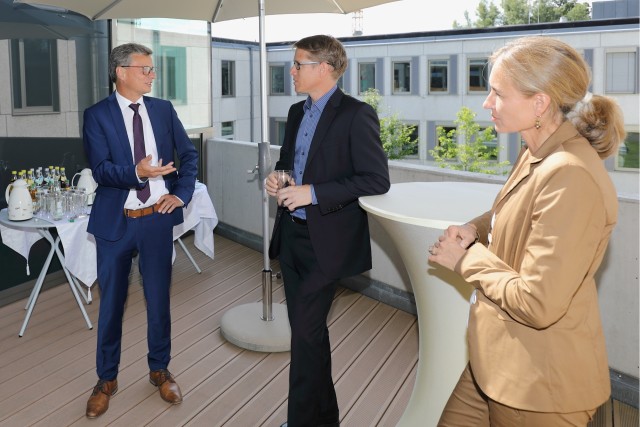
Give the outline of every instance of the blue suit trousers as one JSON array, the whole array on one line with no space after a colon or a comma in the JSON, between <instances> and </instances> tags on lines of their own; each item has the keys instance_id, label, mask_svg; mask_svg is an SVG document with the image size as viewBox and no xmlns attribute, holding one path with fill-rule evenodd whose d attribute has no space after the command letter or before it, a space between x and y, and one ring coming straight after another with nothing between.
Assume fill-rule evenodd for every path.
<instances>
[{"instance_id":1,"label":"blue suit trousers","mask_svg":"<svg viewBox=\"0 0 640 427\"><path fill-rule=\"evenodd\" d=\"M105 380L111 380L117 377L120 361L123 317L129 284L129 276L135 251L138 250L138 265L141 276L147 311L147 323L148 363L150 370L166 369L170 360L171 340L170 292L173 246L173 222L170 214L154 213L140 218L127 218L126 231L122 238L116 241L109 241L96 237L98 276L100 292L100 305L98 322L96 364L98 378Z\"/></svg>"}]
</instances>

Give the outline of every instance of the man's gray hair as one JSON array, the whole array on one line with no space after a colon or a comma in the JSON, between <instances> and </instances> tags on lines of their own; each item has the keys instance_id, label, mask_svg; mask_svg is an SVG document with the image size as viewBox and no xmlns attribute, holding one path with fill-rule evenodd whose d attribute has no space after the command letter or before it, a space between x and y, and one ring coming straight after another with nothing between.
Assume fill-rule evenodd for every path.
<instances>
[{"instance_id":1,"label":"man's gray hair","mask_svg":"<svg viewBox=\"0 0 640 427\"><path fill-rule=\"evenodd\" d=\"M130 65L131 59L131 55L135 54L150 55L153 53L151 49L143 45L134 43L127 43L113 48L109 57L109 76L112 82L116 82L117 77L116 72L116 67L121 66Z\"/></svg>"}]
</instances>

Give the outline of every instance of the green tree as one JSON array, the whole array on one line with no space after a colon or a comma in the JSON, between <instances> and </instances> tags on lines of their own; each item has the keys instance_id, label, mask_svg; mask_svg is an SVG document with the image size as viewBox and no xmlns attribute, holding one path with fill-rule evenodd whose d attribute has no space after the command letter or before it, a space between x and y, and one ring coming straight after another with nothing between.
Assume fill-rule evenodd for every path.
<instances>
[{"instance_id":1,"label":"green tree","mask_svg":"<svg viewBox=\"0 0 640 427\"><path fill-rule=\"evenodd\" d=\"M496 5L491 2L487 3L487 0L481 0L477 8L476 13L478 17L476 21L474 26L478 28L484 28L493 27L497 26L500 21L501 15L500 11Z\"/></svg>"},{"instance_id":2,"label":"green tree","mask_svg":"<svg viewBox=\"0 0 640 427\"><path fill-rule=\"evenodd\" d=\"M504 0L502 4L503 6L503 17L502 21L503 25L518 25L525 24L529 23L529 6L527 0Z\"/></svg>"},{"instance_id":3,"label":"green tree","mask_svg":"<svg viewBox=\"0 0 640 427\"><path fill-rule=\"evenodd\" d=\"M480 0L476 10L477 20L473 21L470 17L468 11L465 12L466 25L461 25L454 21L453 28L483 28L502 25L517 25L533 23L558 22L563 18L569 21L589 20L591 11L589 3L585 2L580 3L576 0L534 0L530 4L528 0L500 0L499 3L502 9L495 5L492 0Z\"/></svg>"},{"instance_id":4,"label":"green tree","mask_svg":"<svg viewBox=\"0 0 640 427\"><path fill-rule=\"evenodd\" d=\"M368 89L364 94L363 99L367 104L371 105L379 116L380 124L380 135L384 151L389 159L400 159L410 154L414 153L418 143L417 139L411 139L416 126L406 124L400 120L397 113L381 116L381 97L377 89Z\"/></svg>"},{"instance_id":5,"label":"green tree","mask_svg":"<svg viewBox=\"0 0 640 427\"><path fill-rule=\"evenodd\" d=\"M591 12L590 5L585 2L583 3L577 3L569 10L568 10L564 16L570 21L574 21L591 20Z\"/></svg>"},{"instance_id":6,"label":"green tree","mask_svg":"<svg viewBox=\"0 0 640 427\"><path fill-rule=\"evenodd\" d=\"M583 20L589 20L590 9L588 3L579 3L575 0L537 0L533 2L530 13L531 18L531 22L559 22L562 17L570 21Z\"/></svg>"},{"instance_id":7,"label":"green tree","mask_svg":"<svg viewBox=\"0 0 640 427\"><path fill-rule=\"evenodd\" d=\"M438 144L430 153L440 167L458 170L491 174L503 173L503 166L509 165L509 161L499 162L493 162L492 159L497 158L500 147L491 148L487 144L495 139L494 127L489 127L482 130L475 120L476 114L467 107L463 107L458 111L455 123L458 128L447 131L442 127L437 128Z\"/></svg>"}]
</instances>

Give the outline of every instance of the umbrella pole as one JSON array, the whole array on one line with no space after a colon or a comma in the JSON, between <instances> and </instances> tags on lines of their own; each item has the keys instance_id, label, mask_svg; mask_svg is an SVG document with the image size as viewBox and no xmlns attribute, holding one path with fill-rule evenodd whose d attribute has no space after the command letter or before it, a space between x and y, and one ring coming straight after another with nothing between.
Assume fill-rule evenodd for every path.
<instances>
[{"instance_id":1,"label":"umbrella pole","mask_svg":"<svg viewBox=\"0 0 640 427\"><path fill-rule=\"evenodd\" d=\"M267 71L265 25L265 0L258 0L260 33L260 69L261 131L262 141L259 145L258 173L262 191L263 216L262 221L263 243L262 304L258 303L240 305L228 310L221 318L221 333L226 340L240 347L254 351L271 352L278 352L289 351L291 334L286 307L281 304L272 305L272 281L273 275L268 254L269 244L269 202L264 183L271 170L267 98Z\"/></svg>"},{"instance_id":2,"label":"umbrella pole","mask_svg":"<svg viewBox=\"0 0 640 427\"><path fill-rule=\"evenodd\" d=\"M260 182L263 184L271 170L270 151L268 119L267 90L266 78L267 74L266 48L265 27L265 0L258 0L259 14L260 65L260 77L261 123L261 133L262 141L259 148L259 157L258 162ZM272 273L268 254L269 244L269 209L268 196L262 184L263 220L263 273L262 277L263 295L263 311L262 320L273 321L272 308Z\"/></svg>"}]
</instances>

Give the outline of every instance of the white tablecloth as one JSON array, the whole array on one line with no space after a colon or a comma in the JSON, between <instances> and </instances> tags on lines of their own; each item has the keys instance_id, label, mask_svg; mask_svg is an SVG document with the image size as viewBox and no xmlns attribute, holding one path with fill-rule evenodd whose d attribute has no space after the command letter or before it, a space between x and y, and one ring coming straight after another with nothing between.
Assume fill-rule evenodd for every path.
<instances>
[{"instance_id":1,"label":"white tablecloth","mask_svg":"<svg viewBox=\"0 0 640 427\"><path fill-rule=\"evenodd\" d=\"M90 288L97 278L96 261L96 249L94 236L87 232L88 216L71 222L66 220L58 221L47 220L53 223L60 237L65 256L65 267L77 278ZM208 193L206 185L197 182L192 200L184 210L184 222L174 227L174 241L190 230L194 230L194 245L210 258L214 259L214 249L213 230L219 222L213 205ZM35 228L9 228L0 224L0 233L3 243L24 257L27 261L27 274L30 274L28 263L28 257L32 245L42 237ZM20 226L20 222L16 222L16 227Z\"/></svg>"},{"instance_id":2,"label":"white tablecloth","mask_svg":"<svg viewBox=\"0 0 640 427\"><path fill-rule=\"evenodd\" d=\"M184 210L184 222L174 227L173 233L174 241L190 230L194 229L194 243L197 248L212 259L214 258L214 250L213 231L218 223L218 218L205 184L197 182L192 200Z\"/></svg>"}]
</instances>

